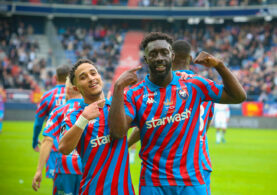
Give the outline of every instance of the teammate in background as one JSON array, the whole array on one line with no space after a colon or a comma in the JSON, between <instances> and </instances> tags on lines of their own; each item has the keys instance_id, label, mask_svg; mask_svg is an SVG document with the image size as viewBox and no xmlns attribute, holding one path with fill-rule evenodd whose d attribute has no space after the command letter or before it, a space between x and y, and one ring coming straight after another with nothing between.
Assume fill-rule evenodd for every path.
<instances>
[{"instance_id":1,"label":"teammate in background","mask_svg":"<svg viewBox=\"0 0 277 195\"><path fill-rule=\"evenodd\" d=\"M4 114L4 100L6 95L3 89L0 87L0 133L2 133L3 124Z\"/></svg>"},{"instance_id":2,"label":"teammate in background","mask_svg":"<svg viewBox=\"0 0 277 195\"><path fill-rule=\"evenodd\" d=\"M56 75L57 85L52 89L44 93L44 94L41 99L36 112L34 125L32 146L35 151L39 153L39 146L38 148L39 141L38 137L42 129L43 124L45 119L47 119L52 110L59 106L64 104L65 102L65 84L66 78L69 72L70 68L69 66L63 65L64 66L59 66L56 70ZM54 170L55 166L56 156L54 152L51 152L47 161L46 166L46 177L50 178L54 178Z\"/></svg>"},{"instance_id":3,"label":"teammate in background","mask_svg":"<svg viewBox=\"0 0 277 195\"><path fill-rule=\"evenodd\" d=\"M84 99L78 109L70 113L62 123L65 132L59 143L59 151L64 154L68 154L76 148L82 160L83 174L80 186L79 194L130 194L134 194L133 186L131 181L129 165L127 138L125 135L122 139L111 139L107 119L110 106L109 100L104 98L103 89L103 82L100 75L91 61L89 60L82 59L75 64L70 73L70 78L71 82L82 95Z\"/></svg>"},{"instance_id":4,"label":"teammate in background","mask_svg":"<svg viewBox=\"0 0 277 195\"><path fill-rule=\"evenodd\" d=\"M123 73L115 83L112 103L109 114L108 120L112 137L119 138L126 136L128 130L133 121L140 129L141 148L140 153L142 164L140 179L140 194L207 194L203 172L200 168L201 164L199 145L201 132L199 132L200 124L198 118L200 111L200 104L204 101L213 101L223 103L239 103L246 99L246 94L242 87L238 81L223 63L223 62L207 53L201 52L195 60L195 63L215 68L219 73L223 79L224 86L218 85L211 81L195 75L186 75L181 78L171 71L172 61L175 57L171 47L173 40L167 34L159 33L151 33L146 36L142 42L146 62L149 66L150 73L143 81L124 91L124 88L137 82L137 77L136 72L140 67L134 68Z\"/></svg>"},{"instance_id":5,"label":"teammate in background","mask_svg":"<svg viewBox=\"0 0 277 195\"><path fill-rule=\"evenodd\" d=\"M50 153L52 146L55 148L55 151L58 151L58 143L59 137L61 130L61 125L63 120L65 116L78 107L82 99L81 94L75 90L73 88L68 77L66 81L65 90L67 103L56 108L51 112L50 117L47 121L46 127L43 132L44 138L41 145L39 161L38 165L37 170L33 179L32 187L36 191L39 189L42 176L42 171L48 157ZM54 183L53 194L78 194L79 186L81 179L82 169L81 164L81 160L79 156L75 151L69 155L62 155L61 153L57 153L56 158Z\"/></svg>"},{"instance_id":6,"label":"teammate in background","mask_svg":"<svg viewBox=\"0 0 277 195\"><path fill-rule=\"evenodd\" d=\"M226 142L225 137L226 130L227 128L227 124L229 120L230 116L230 112L229 105L225 104L215 104L215 108L214 119L216 131L216 143L219 144L220 142L224 143Z\"/></svg>"}]
</instances>

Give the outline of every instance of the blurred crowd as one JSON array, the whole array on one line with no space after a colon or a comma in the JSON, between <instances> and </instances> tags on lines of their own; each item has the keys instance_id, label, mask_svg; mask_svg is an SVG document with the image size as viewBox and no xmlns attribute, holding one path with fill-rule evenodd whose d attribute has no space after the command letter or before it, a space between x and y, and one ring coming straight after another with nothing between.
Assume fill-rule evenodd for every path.
<instances>
[{"instance_id":1,"label":"blurred crowd","mask_svg":"<svg viewBox=\"0 0 277 195\"><path fill-rule=\"evenodd\" d=\"M248 100L257 100L266 102L273 101L277 102L277 23L275 21L270 23L266 22L241 24L233 23L213 26L209 25L180 26L176 29L156 23L145 26L145 32L159 31L166 32L172 35L176 40L181 39L187 40L192 46L192 56L194 59L200 51L206 51L217 57L221 58L237 76L248 94ZM192 65L191 69L202 75L218 82L221 82L219 75L214 71L210 70L198 65ZM144 69L143 77L148 70ZM143 57L140 61L144 62Z\"/></svg>"},{"instance_id":2,"label":"blurred crowd","mask_svg":"<svg viewBox=\"0 0 277 195\"><path fill-rule=\"evenodd\" d=\"M238 6L257 5L263 5L276 3L276 1L272 0L140 0L139 5L142 6L158 6L162 7L167 6L178 6L189 7L211 7L218 6L216 7L231 6Z\"/></svg>"},{"instance_id":3,"label":"blurred crowd","mask_svg":"<svg viewBox=\"0 0 277 195\"><path fill-rule=\"evenodd\" d=\"M138 1L138 6L145 6L143 7L152 6L157 6L162 7L167 6L171 7L172 6L196 7L207 7L220 6L218 7L227 6L237 6L258 5L263 5L272 4L276 3L276 0L142 0ZM46 3L67 4L92 5L101 5L105 6L110 5L116 5L125 6L128 4L128 0L17 0L15 1L21 2L42 3ZM12 1L10 0L5 0L8 1Z\"/></svg>"},{"instance_id":4,"label":"blurred crowd","mask_svg":"<svg viewBox=\"0 0 277 195\"><path fill-rule=\"evenodd\" d=\"M141 24L136 24L137 28L145 32L161 31L172 35L175 40L184 39L191 43L192 47L192 56L194 59L200 51L206 51L217 57L221 58L224 62L236 75L248 94L248 100L257 100L265 102L277 101L277 21L265 22L261 20L256 22L242 23L225 22L224 24L208 25L201 23L197 25L188 25L184 22L174 23L166 23L161 21L149 22L141 21ZM38 59L39 46L38 42L34 39L32 26L19 23L14 30L8 21L0 20L0 87L11 88L34 89L36 82L45 89L50 89L55 83L52 71L48 71L47 67L52 66L44 59ZM70 26L57 25L58 36L71 64L75 63L80 58L87 58L92 60L96 65L99 71L106 83L110 83L112 79L117 65L119 61L121 48L124 41L126 31L134 28L131 24L121 23L106 24L99 22L92 22L90 26L82 26L73 24ZM191 69L196 72L210 79L221 82L219 75L215 71L207 69L201 66L192 64ZM140 72L140 77L143 78L148 72L146 64ZM143 56L141 56L141 63L144 63Z\"/></svg>"},{"instance_id":5,"label":"blurred crowd","mask_svg":"<svg viewBox=\"0 0 277 195\"><path fill-rule=\"evenodd\" d=\"M71 63L73 64L76 59L82 58L86 58L92 60L97 66L98 70L104 79L108 82L112 80L115 68L117 65L119 60L121 47L124 39L125 34L120 25L106 26L108 25L102 25L99 23L94 26L89 28L75 27L67 27L69 28L62 27L58 27L59 37L63 46L64 50L68 53L73 52L73 57Z\"/></svg>"}]
</instances>

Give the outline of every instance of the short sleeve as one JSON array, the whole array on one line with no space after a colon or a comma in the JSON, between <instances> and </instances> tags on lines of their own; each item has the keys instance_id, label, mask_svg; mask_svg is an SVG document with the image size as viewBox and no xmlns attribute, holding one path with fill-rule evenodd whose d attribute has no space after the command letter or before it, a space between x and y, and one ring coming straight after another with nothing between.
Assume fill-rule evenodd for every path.
<instances>
[{"instance_id":1,"label":"short sleeve","mask_svg":"<svg viewBox=\"0 0 277 195\"><path fill-rule=\"evenodd\" d=\"M60 129L60 125L61 125L59 121L59 117L60 117L59 113L56 109L54 110L50 113L50 118L47 120L46 125L43 132L43 136L45 136L52 137L54 140L56 136L57 136L59 132L58 132Z\"/></svg>"},{"instance_id":2,"label":"short sleeve","mask_svg":"<svg viewBox=\"0 0 277 195\"><path fill-rule=\"evenodd\" d=\"M187 80L193 84L197 90L197 91L203 95L203 101L208 101L219 102L221 98L223 89L223 85L216 84L215 82L208 79L202 77L198 75L194 76L190 76Z\"/></svg>"},{"instance_id":3,"label":"short sleeve","mask_svg":"<svg viewBox=\"0 0 277 195\"><path fill-rule=\"evenodd\" d=\"M131 89L127 90L125 90L124 93L124 104L125 114L130 117L134 120L136 116L136 109L135 102L133 96L133 90Z\"/></svg>"}]
</instances>

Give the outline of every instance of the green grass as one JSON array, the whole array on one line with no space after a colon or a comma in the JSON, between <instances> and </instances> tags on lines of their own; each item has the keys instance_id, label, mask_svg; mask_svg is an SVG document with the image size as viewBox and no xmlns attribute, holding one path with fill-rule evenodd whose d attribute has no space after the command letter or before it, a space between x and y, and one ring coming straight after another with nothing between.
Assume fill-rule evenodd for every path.
<instances>
[{"instance_id":1,"label":"green grass","mask_svg":"<svg viewBox=\"0 0 277 195\"><path fill-rule=\"evenodd\" d=\"M230 129L228 129L226 136L227 143L223 144L215 144L215 130L211 128L208 134L210 152L214 171L211 177L211 184L212 194L217 195L255 194L260 195L272 194L277 194L277 189L275 186L277 182L277 130ZM31 146L33 122L12 122L4 121L3 131L0 135L0 154L1 158L0 163L0 183L1 195L24 194L28 195L33 194L52 194L52 180L43 178L39 192L34 192L31 187L32 179L36 169L38 157L38 153L34 152ZM137 156L136 162L131 165L131 171L134 187L137 193L138 189L140 166L140 161ZM138 144L137 153L140 144Z\"/></svg>"}]
</instances>

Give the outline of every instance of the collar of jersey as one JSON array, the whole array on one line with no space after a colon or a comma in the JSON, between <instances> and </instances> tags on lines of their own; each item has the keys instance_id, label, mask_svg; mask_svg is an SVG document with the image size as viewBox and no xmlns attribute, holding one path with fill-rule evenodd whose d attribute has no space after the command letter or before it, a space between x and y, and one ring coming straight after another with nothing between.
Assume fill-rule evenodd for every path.
<instances>
[{"instance_id":1,"label":"collar of jersey","mask_svg":"<svg viewBox=\"0 0 277 195\"><path fill-rule=\"evenodd\" d=\"M58 84L60 85L56 85L56 87L65 87L65 84Z\"/></svg>"},{"instance_id":2,"label":"collar of jersey","mask_svg":"<svg viewBox=\"0 0 277 195\"><path fill-rule=\"evenodd\" d=\"M176 70L178 71L173 71L174 73L179 72L184 72L188 74L194 74L194 72L190 70Z\"/></svg>"},{"instance_id":3,"label":"collar of jersey","mask_svg":"<svg viewBox=\"0 0 277 195\"><path fill-rule=\"evenodd\" d=\"M70 99L66 102L68 103L77 102L81 103L83 100L84 99L81 99L77 98L79 99L75 98L74 99Z\"/></svg>"},{"instance_id":4,"label":"collar of jersey","mask_svg":"<svg viewBox=\"0 0 277 195\"><path fill-rule=\"evenodd\" d=\"M145 79L146 86L152 91L154 91L160 88L164 88L153 83L149 80L149 74L148 74ZM171 82L170 81L169 85L178 85L179 81L178 83L179 78L178 77L175 73L176 72L172 72L173 78Z\"/></svg>"},{"instance_id":5,"label":"collar of jersey","mask_svg":"<svg viewBox=\"0 0 277 195\"><path fill-rule=\"evenodd\" d=\"M83 109L85 107L89 105L83 101L81 101L81 104L80 104ZM111 103L106 97L105 100L105 106L108 105L109 105L110 107Z\"/></svg>"}]
</instances>

